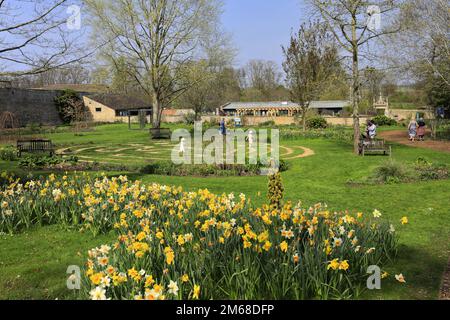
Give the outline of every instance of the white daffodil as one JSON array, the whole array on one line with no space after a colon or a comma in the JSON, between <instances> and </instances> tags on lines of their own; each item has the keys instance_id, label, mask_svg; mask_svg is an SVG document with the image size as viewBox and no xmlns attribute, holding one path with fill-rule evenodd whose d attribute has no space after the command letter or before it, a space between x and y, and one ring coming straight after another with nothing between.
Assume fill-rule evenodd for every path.
<instances>
[{"instance_id":1,"label":"white daffodil","mask_svg":"<svg viewBox=\"0 0 450 320\"><path fill-rule=\"evenodd\" d=\"M396 280L401 283L406 283L406 281L403 275L404 274L398 274L400 275L395 275Z\"/></svg>"},{"instance_id":2,"label":"white daffodil","mask_svg":"<svg viewBox=\"0 0 450 320\"><path fill-rule=\"evenodd\" d=\"M178 287L177 283L171 280L169 285L168 286L168 290L169 288L168 292L176 296L178 293L179 288Z\"/></svg>"},{"instance_id":3,"label":"white daffodil","mask_svg":"<svg viewBox=\"0 0 450 320\"><path fill-rule=\"evenodd\" d=\"M96 287L96 288L90 291L90 296L92 300L106 300L106 290L101 287Z\"/></svg>"},{"instance_id":4,"label":"white daffodil","mask_svg":"<svg viewBox=\"0 0 450 320\"><path fill-rule=\"evenodd\" d=\"M382 215L380 211L376 209L373 211L373 214L374 218L380 218Z\"/></svg>"}]
</instances>

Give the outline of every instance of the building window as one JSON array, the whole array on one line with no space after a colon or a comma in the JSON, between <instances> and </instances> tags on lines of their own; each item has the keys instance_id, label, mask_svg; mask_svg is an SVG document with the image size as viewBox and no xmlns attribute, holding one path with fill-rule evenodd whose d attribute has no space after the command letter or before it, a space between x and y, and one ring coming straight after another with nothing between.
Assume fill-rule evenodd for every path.
<instances>
[{"instance_id":1,"label":"building window","mask_svg":"<svg viewBox=\"0 0 450 320\"><path fill-rule=\"evenodd\" d=\"M116 111L116 116L121 117L123 117L128 116L128 112L127 111L117 110Z\"/></svg>"},{"instance_id":2,"label":"building window","mask_svg":"<svg viewBox=\"0 0 450 320\"><path fill-rule=\"evenodd\" d=\"M95 108L95 111L98 112L102 112L102 108Z\"/></svg>"}]
</instances>

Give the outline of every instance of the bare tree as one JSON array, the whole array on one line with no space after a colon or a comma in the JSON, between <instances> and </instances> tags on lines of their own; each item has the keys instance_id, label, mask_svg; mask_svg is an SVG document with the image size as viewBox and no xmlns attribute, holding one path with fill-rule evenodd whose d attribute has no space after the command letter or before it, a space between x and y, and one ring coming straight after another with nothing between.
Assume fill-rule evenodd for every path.
<instances>
[{"instance_id":1,"label":"bare tree","mask_svg":"<svg viewBox=\"0 0 450 320\"><path fill-rule=\"evenodd\" d=\"M450 115L450 24L450 8L447 0L409 0L403 7L398 20L404 27L402 32L391 36L385 47L386 57L387 62L398 68L401 74L406 76L408 80L416 81L416 85L426 94L423 103L427 105L431 112L436 113L437 109L442 109L446 115ZM431 120L432 134L435 138L438 126L441 124L440 117Z\"/></svg>"},{"instance_id":2,"label":"bare tree","mask_svg":"<svg viewBox=\"0 0 450 320\"><path fill-rule=\"evenodd\" d=\"M130 64L130 71L141 88L152 99L153 115L152 123L154 128L160 128L162 110L169 105L179 96L193 85L183 74L186 70L185 65L199 57L202 51L202 45L217 28L220 5L217 1L205 0L154 0L150 1L132 0L118 0L114 1L100 0L86 0L88 9L91 14L91 22L96 34L97 40L109 42L109 47L103 52L113 61L120 57L125 57Z\"/></svg>"},{"instance_id":3,"label":"bare tree","mask_svg":"<svg viewBox=\"0 0 450 320\"><path fill-rule=\"evenodd\" d=\"M208 103L212 94L212 85L217 75L209 66L207 61L204 60L196 62L192 62L187 66L187 71L185 74L189 81L195 84L180 97L180 102L184 108L192 108L194 111L196 120L200 120L202 114L208 106Z\"/></svg>"},{"instance_id":4,"label":"bare tree","mask_svg":"<svg viewBox=\"0 0 450 320\"><path fill-rule=\"evenodd\" d=\"M449 23L450 19L450 8L447 0L410 0L403 6L399 21L404 27L402 32L392 36L386 47L386 52L391 53L388 58L395 66L400 67L403 72L412 71L412 74L420 78L423 73L432 73L443 81L450 88L450 75L447 67L439 62L446 61L448 66L450 59L450 27Z\"/></svg>"},{"instance_id":5,"label":"bare tree","mask_svg":"<svg viewBox=\"0 0 450 320\"><path fill-rule=\"evenodd\" d=\"M258 90L262 95L265 100L270 100L273 96L273 91L280 85L281 79L281 74L278 67L275 62L271 61L257 60L250 60L247 64L241 71L244 78L245 84L246 87Z\"/></svg>"},{"instance_id":6,"label":"bare tree","mask_svg":"<svg viewBox=\"0 0 450 320\"><path fill-rule=\"evenodd\" d=\"M43 73L54 68L60 68L87 57L93 52L87 52L81 48L78 41L83 31L77 31L69 30L66 26L69 16L67 12L68 0L22 0L12 1L0 0L0 81L7 82L18 76L33 75Z\"/></svg>"},{"instance_id":7,"label":"bare tree","mask_svg":"<svg viewBox=\"0 0 450 320\"><path fill-rule=\"evenodd\" d=\"M285 61L283 67L286 74L286 82L290 92L292 101L298 103L302 110L302 116L303 130L306 131L306 114L311 102L319 99L327 85L331 84L333 78L340 69L340 65L338 53L333 35L328 31L326 26L318 22L312 23L301 25L297 34L291 36L289 48L283 47L283 52L285 56Z\"/></svg>"},{"instance_id":8,"label":"bare tree","mask_svg":"<svg viewBox=\"0 0 450 320\"><path fill-rule=\"evenodd\" d=\"M382 87L383 81L386 76L384 72L373 67L367 67L364 71L363 75L365 86L367 89L367 99L370 106L374 101L382 92Z\"/></svg>"},{"instance_id":9,"label":"bare tree","mask_svg":"<svg viewBox=\"0 0 450 320\"><path fill-rule=\"evenodd\" d=\"M351 59L352 79L352 102L354 126L354 152L358 154L361 135L359 107L361 86L360 73L360 62L364 47L369 45L371 41L378 39L384 36L396 33L400 30L399 26L391 23L391 15L396 14L402 1L390 0L375 0L371 1L363 0L339 0L335 1L315 0L309 0L313 7L317 12L321 18L329 27L340 46L348 55Z\"/></svg>"}]
</instances>

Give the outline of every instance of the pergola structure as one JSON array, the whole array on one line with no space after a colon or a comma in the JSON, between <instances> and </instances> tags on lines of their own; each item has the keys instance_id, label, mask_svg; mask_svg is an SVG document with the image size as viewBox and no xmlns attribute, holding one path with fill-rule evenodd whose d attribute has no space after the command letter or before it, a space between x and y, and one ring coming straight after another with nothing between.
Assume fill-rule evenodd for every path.
<instances>
[{"instance_id":1,"label":"pergola structure","mask_svg":"<svg viewBox=\"0 0 450 320\"><path fill-rule=\"evenodd\" d=\"M298 104L291 102L232 102L225 105L220 108L222 114L229 116L234 116L241 117L245 116L262 117L293 117L298 114L302 114L302 108ZM320 114L329 114L333 115L338 114L347 106L349 105L349 101L312 101L310 104L309 109L315 110Z\"/></svg>"},{"instance_id":2,"label":"pergola structure","mask_svg":"<svg viewBox=\"0 0 450 320\"><path fill-rule=\"evenodd\" d=\"M288 102L260 102L256 103L231 103L221 108L223 112L228 115L232 115L240 117L244 116L265 117L272 117L287 116L292 117L301 112L300 106L296 104Z\"/></svg>"},{"instance_id":3,"label":"pergola structure","mask_svg":"<svg viewBox=\"0 0 450 320\"><path fill-rule=\"evenodd\" d=\"M284 115L282 116L287 116L292 117L301 112L301 108L299 107L287 107L285 108L261 108L241 109L237 109L236 111L236 115L240 117L243 116L249 116L247 115L258 117L256 116L276 117Z\"/></svg>"}]
</instances>

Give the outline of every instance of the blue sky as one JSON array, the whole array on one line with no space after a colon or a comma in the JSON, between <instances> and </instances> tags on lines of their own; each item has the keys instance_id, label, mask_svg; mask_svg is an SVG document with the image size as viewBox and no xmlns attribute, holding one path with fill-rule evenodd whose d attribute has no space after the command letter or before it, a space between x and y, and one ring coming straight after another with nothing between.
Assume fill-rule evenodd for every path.
<instances>
[{"instance_id":1,"label":"blue sky","mask_svg":"<svg viewBox=\"0 0 450 320\"><path fill-rule=\"evenodd\" d=\"M297 30L301 22L305 17L303 0L222 0L224 5L224 12L222 18L222 22L224 29L232 35L233 46L237 51L237 56L234 63L237 67L245 64L252 59L272 60L281 66L283 59L281 45L287 45L292 29ZM70 0L68 4L77 4L81 0ZM32 5L31 1L28 6ZM44 4L46 0L42 0Z\"/></svg>"},{"instance_id":2,"label":"blue sky","mask_svg":"<svg viewBox=\"0 0 450 320\"><path fill-rule=\"evenodd\" d=\"M289 40L292 28L297 29L301 21L305 17L301 0L224 0L224 13L222 19L223 26L232 36L234 45L238 51L235 64L240 66L252 59L272 60L281 65L283 59L282 54L281 45L287 45Z\"/></svg>"}]
</instances>

